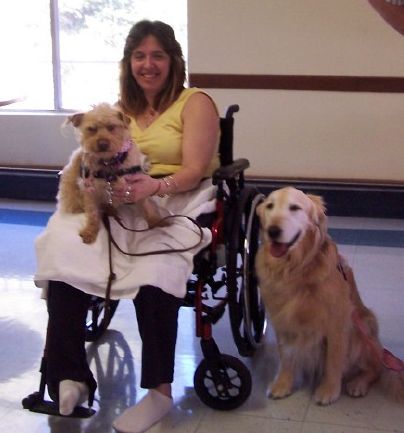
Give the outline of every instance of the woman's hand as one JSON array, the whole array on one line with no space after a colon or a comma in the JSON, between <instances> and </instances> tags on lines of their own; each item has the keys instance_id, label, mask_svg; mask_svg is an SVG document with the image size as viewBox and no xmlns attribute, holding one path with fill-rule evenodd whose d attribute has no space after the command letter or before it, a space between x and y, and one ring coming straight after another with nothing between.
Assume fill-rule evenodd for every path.
<instances>
[{"instance_id":1,"label":"woman's hand","mask_svg":"<svg viewBox=\"0 0 404 433\"><path fill-rule=\"evenodd\" d=\"M147 197L156 194L160 188L160 181L148 175L142 173L133 174L124 176L122 182L118 182L113 185L113 195L115 200L120 203L134 203Z\"/></svg>"}]
</instances>

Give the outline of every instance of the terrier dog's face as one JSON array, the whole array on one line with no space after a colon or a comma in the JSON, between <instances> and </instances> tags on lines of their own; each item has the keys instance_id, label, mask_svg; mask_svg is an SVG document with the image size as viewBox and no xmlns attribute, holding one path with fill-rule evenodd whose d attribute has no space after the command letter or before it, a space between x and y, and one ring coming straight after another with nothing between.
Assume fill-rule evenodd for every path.
<instances>
[{"instance_id":1,"label":"terrier dog's face","mask_svg":"<svg viewBox=\"0 0 404 433\"><path fill-rule=\"evenodd\" d=\"M84 152L94 154L102 158L110 158L117 153L121 151L124 144L130 137L128 127L130 122L130 118L115 108L108 104L99 104L89 111L82 113L77 113L68 117L67 123L71 122L73 126L79 130L80 134L80 141Z\"/></svg>"}]
</instances>

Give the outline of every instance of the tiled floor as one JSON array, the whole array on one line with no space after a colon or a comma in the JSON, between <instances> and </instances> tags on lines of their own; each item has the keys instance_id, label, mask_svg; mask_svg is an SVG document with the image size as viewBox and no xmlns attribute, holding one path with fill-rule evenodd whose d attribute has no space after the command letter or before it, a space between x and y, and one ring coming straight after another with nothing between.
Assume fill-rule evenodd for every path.
<instances>
[{"instance_id":1,"label":"tiled floor","mask_svg":"<svg viewBox=\"0 0 404 433\"><path fill-rule=\"evenodd\" d=\"M89 419L81 420L36 414L22 408L21 399L38 389L40 376L38 370L43 348L47 318L45 305L32 281L35 265L33 240L40 232L53 208L53 204L18 203L2 200L0 204L0 227L2 241L0 245L0 290L1 298L0 323L0 431L24 433L112 433L111 422L125 407L132 404L145 393L138 386L140 348L133 306L130 301L121 301L108 331L97 344L88 344L88 353L99 383L95 406L97 413ZM300 390L288 398L276 401L267 399L265 395L266 384L274 375L277 363L272 330L268 327L267 342L253 358L245 359L238 356L225 317L215 326L214 334L221 351L237 356L251 369L253 380L253 391L246 403L238 409L228 412L215 411L202 404L193 390L193 374L201 358L199 342L194 336L194 317L192 309L181 308L174 389L175 409L149 432L202 433L266 432L281 433L382 433L404 432L404 407L385 396L376 385L366 398L353 399L343 395L334 405L321 408L312 402L308 390ZM380 322L381 336L385 346L404 359L404 339L402 333L404 326L404 221L343 218L331 217L330 222L331 233L340 245L340 250L353 266L364 301L377 313Z\"/></svg>"}]
</instances>

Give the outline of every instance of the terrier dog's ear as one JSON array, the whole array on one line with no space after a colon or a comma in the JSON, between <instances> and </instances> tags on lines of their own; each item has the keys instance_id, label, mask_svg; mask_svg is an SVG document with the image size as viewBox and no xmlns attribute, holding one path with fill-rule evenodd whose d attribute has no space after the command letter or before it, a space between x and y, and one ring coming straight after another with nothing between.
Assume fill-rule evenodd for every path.
<instances>
[{"instance_id":1,"label":"terrier dog's ear","mask_svg":"<svg viewBox=\"0 0 404 433\"><path fill-rule=\"evenodd\" d=\"M126 127L128 127L131 121L130 117L120 111L118 111L118 115L120 119L121 119L125 126Z\"/></svg>"},{"instance_id":2,"label":"terrier dog's ear","mask_svg":"<svg viewBox=\"0 0 404 433\"><path fill-rule=\"evenodd\" d=\"M72 115L67 118L66 123L67 125L70 121L72 123L74 127L78 127L81 123L84 116L84 113L77 113Z\"/></svg>"}]
</instances>

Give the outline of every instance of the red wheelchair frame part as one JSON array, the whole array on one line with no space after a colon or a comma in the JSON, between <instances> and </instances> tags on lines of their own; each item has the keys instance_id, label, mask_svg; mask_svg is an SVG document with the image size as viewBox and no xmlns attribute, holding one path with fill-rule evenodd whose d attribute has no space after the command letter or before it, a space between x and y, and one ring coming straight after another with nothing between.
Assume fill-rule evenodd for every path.
<instances>
[{"instance_id":1,"label":"red wheelchair frame part","mask_svg":"<svg viewBox=\"0 0 404 433\"><path fill-rule=\"evenodd\" d=\"M195 308L196 316L195 320L196 326L196 336L202 338L202 340L208 340L212 338L212 323L206 313L206 307L203 301L208 298L202 294L206 282L200 276L196 284L195 293ZM223 243L224 238L223 233L224 211L224 205L223 200L217 199L216 204L216 217L211 227L212 239L210 246L210 253L214 254L217 250L219 244ZM227 302L227 296L224 300L223 298L216 307L224 307Z\"/></svg>"}]
</instances>

